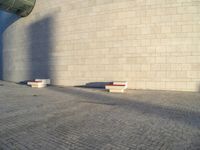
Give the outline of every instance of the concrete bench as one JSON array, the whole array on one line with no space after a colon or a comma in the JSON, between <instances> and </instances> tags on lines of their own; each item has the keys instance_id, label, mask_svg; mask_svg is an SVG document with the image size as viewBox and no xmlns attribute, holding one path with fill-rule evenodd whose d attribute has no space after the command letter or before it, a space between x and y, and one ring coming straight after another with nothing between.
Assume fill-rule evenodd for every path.
<instances>
[{"instance_id":1,"label":"concrete bench","mask_svg":"<svg viewBox=\"0 0 200 150\"><path fill-rule=\"evenodd\" d=\"M40 81L45 84L50 85L51 83L50 84L50 79L35 79L35 81Z\"/></svg>"},{"instance_id":2,"label":"concrete bench","mask_svg":"<svg viewBox=\"0 0 200 150\"><path fill-rule=\"evenodd\" d=\"M29 85L33 88L43 88L50 84L50 79L34 79L36 80L27 82L27 85Z\"/></svg>"},{"instance_id":3,"label":"concrete bench","mask_svg":"<svg viewBox=\"0 0 200 150\"><path fill-rule=\"evenodd\" d=\"M105 88L106 89L110 92L115 93L123 93L126 88L127 90L128 86L128 82L124 81L116 81L111 84L106 85Z\"/></svg>"}]
</instances>

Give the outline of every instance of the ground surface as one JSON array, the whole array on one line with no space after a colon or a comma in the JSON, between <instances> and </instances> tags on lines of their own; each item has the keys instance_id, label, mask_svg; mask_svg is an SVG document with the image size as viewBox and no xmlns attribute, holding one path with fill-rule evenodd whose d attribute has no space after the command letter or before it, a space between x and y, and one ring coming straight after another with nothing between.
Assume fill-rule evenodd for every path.
<instances>
[{"instance_id":1,"label":"ground surface","mask_svg":"<svg viewBox=\"0 0 200 150\"><path fill-rule=\"evenodd\" d=\"M148 91L129 91L125 94L110 94L101 90L77 88L69 87L65 88L59 87L50 87L43 89L34 89L24 86L0 81L0 149L10 150L14 149L21 150L74 150L130 150L134 149L155 150L159 149L164 150L182 150L186 149L191 150L196 150L200 149L200 93L184 92Z\"/></svg>"}]
</instances>

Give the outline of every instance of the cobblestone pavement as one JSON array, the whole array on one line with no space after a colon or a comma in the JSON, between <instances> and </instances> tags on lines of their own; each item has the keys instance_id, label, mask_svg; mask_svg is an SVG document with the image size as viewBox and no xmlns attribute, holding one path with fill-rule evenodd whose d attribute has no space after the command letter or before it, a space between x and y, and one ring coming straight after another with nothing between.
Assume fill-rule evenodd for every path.
<instances>
[{"instance_id":1,"label":"cobblestone pavement","mask_svg":"<svg viewBox=\"0 0 200 150\"><path fill-rule=\"evenodd\" d=\"M168 150L200 150L200 93L186 92L150 91L131 90L124 94L111 94L102 90L77 88L71 87L50 87L42 89L33 89L26 86L0 81L0 150L91 150Z\"/></svg>"}]
</instances>

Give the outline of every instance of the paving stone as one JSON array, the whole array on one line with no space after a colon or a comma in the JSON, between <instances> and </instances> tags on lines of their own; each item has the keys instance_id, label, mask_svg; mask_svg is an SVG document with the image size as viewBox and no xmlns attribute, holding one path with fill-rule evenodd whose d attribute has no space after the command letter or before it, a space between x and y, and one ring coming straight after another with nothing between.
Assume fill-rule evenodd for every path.
<instances>
[{"instance_id":1,"label":"paving stone","mask_svg":"<svg viewBox=\"0 0 200 150\"><path fill-rule=\"evenodd\" d=\"M0 150L8 150L12 149L25 150L112 150L182 150L200 150L200 93L188 92L152 91L147 91L131 90L124 94L117 94L109 93L99 89L89 89L70 87L62 88L53 86L43 89L33 89L26 86L0 81L4 86L0 87Z\"/></svg>"}]
</instances>

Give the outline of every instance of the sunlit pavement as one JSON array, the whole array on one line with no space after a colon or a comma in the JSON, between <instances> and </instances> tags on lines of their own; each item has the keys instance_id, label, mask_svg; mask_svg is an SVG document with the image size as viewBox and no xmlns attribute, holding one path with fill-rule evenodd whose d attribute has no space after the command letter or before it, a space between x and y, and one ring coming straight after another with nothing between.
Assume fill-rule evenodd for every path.
<instances>
[{"instance_id":1,"label":"sunlit pavement","mask_svg":"<svg viewBox=\"0 0 200 150\"><path fill-rule=\"evenodd\" d=\"M72 150L129 150L133 149L148 150L185 150L200 150L200 93L188 92L152 91L131 90L124 94L111 94L103 90L95 89L90 89L70 87L50 87L42 89L33 89L24 85L19 85L11 83L0 81L0 150L10 150L14 149L19 150Z\"/></svg>"}]
</instances>

